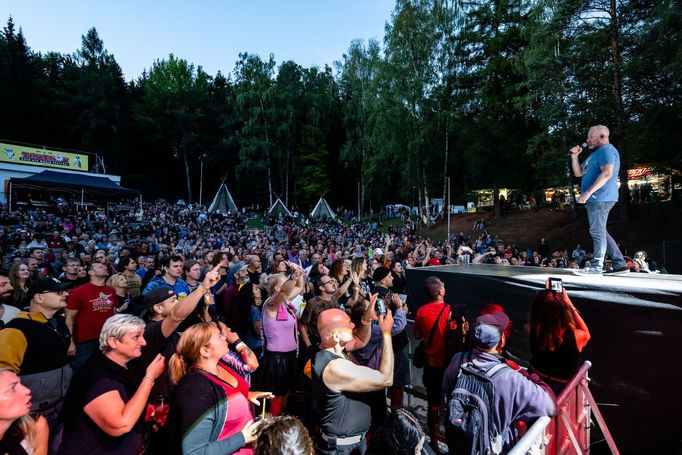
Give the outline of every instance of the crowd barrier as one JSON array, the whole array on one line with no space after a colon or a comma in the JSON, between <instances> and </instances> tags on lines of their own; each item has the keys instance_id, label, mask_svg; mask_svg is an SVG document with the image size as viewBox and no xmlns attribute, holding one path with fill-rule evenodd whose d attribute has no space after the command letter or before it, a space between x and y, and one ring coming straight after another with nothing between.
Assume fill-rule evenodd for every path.
<instances>
[{"instance_id":1,"label":"crowd barrier","mask_svg":"<svg viewBox=\"0 0 682 455\"><path fill-rule=\"evenodd\" d=\"M619 455L618 450L594 398L589 389L589 380L588 371L592 364L587 360L557 398L557 416L539 418L526 432L509 453L509 455L521 455L590 454L590 435L592 418L596 421L612 454Z\"/></svg>"}]
</instances>

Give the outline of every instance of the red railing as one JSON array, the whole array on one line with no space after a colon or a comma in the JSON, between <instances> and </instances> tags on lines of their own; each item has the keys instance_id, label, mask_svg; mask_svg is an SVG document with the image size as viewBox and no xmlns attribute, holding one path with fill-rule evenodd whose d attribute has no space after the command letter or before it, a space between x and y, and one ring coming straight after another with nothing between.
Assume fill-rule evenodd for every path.
<instances>
[{"instance_id":1,"label":"red railing","mask_svg":"<svg viewBox=\"0 0 682 455\"><path fill-rule=\"evenodd\" d=\"M550 418L544 418L538 419L512 449L509 455L542 454L589 454L590 448L590 423L592 416L596 420L613 455L619 455L619 452L597 405L589 389L589 380L588 371L591 366L590 362L586 361L557 398L557 416Z\"/></svg>"}]
</instances>

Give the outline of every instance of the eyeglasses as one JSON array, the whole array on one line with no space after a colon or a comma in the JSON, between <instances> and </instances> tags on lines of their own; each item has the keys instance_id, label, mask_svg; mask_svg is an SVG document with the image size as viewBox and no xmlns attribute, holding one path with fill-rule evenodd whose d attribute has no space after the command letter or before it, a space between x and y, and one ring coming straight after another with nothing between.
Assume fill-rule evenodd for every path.
<instances>
[{"instance_id":1,"label":"eyeglasses","mask_svg":"<svg viewBox=\"0 0 682 455\"><path fill-rule=\"evenodd\" d=\"M44 291L39 294L44 294L55 293L61 296L62 295L65 293L67 293L67 290L59 290L51 291L47 290L49 291Z\"/></svg>"}]
</instances>

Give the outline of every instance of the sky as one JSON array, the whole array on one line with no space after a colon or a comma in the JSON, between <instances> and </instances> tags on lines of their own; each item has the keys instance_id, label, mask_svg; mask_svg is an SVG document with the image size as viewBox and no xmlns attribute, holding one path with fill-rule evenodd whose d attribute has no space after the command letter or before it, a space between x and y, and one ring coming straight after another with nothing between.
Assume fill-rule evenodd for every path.
<instances>
[{"instance_id":1,"label":"sky","mask_svg":"<svg viewBox=\"0 0 682 455\"><path fill-rule=\"evenodd\" d=\"M224 74L231 73L240 52L255 53L266 59L272 52L277 63L292 60L305 67L330 65L341 58L353 39L382 39L385 26L395 5L395 0L204 0L185 1L177 0L63 0L59 1L15 0L1 0L0 5L0 18L3 28L11 15L16 26L21 27L29 47L36 52L56 51L62 53L73 53L81 47L81 38L91 27L95 27L108 52L114 55L127 80L135 79L156 60L167 58L170 53L203 68L208 74L215 75L219 70Z\"/></svg>"}]
</instances>

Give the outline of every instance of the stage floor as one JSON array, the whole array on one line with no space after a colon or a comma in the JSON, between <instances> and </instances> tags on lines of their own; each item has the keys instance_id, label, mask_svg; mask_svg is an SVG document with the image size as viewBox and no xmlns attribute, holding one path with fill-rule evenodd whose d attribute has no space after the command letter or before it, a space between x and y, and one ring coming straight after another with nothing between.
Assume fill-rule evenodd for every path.
<instances>
[{"instance_id":1,"label":"stage floor","mask_svg":"<svg viewBox=\"0 0 682 455\"><path fill-rule=\"evenodd\" d=\"M682 401L682 389L678 386L682 366L682 275L634 274L607 276L580 276L567 269L558 269L470 264L407 269L407 284L408 304L412 312L427 301L422 282L430 275L438 276L446 285L446 301L466 304L469 315L473 318L484 305L494 302L502 305L513 322L508 348L511 355L523 364L530 358L528 340L523 328L528 318L528 310L536 292L544 288L547 277L561 278L568 294L588 326L592 337L583 354L583 359L593 362L591 388L622 453L670 453L678 447L680 439L676 434L682 422L679 406Z\"/></svg>"}]
</instances>

